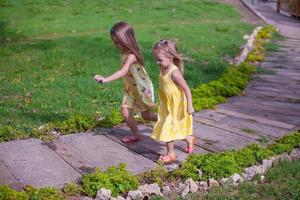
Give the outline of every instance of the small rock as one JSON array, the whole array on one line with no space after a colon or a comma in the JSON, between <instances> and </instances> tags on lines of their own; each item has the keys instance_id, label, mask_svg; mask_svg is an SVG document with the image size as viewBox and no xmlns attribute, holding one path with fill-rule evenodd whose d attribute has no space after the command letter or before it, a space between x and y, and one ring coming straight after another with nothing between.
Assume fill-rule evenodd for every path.
<instances>
[{"instance_id":1,"label":"small rock","mask_svg":"<svg viewBox=\"0 0 300 200\"><path fill-rule=\"evenodd\" d=\"M129 191L128 195L127 196L127 200L131 200L142 199L143 197L143 193L141 191L137 190L133 191Z\"/></svg>"},{"instance_id":2,"label":"small rock","mask_svg":"<svg viewBox=\"0 0 300 200\"><path fill-rule=\"evenodd\" d=\"M109 200L111 197L111 190L103 188L101 188L101 189L97 191L97 195L95 199L96 200Z\"/></svg>"},{"instance_id":3,"label":"small rock","mask_svg":"<svg viewBox=\"0 0 300 200\"><path fill-rule=\"evenodd\" d=\"M265 159L263 160L262 161L262 165L263 165L266 170L267 168L267 170L271 168L273 163L273 160L269 160Z\"/></svg>"},{"instance_id":4,"label":"small rock","mask_svg":"<svg viewBox=\"0 0 300 200\"><path fill-rule=\"evenodd\" d=\"M208 190L208 183L204 181L200 181L199 184L199 190L204 191Z\"/></svg>"},{"instance_id":5,"label":"small rock","mask_svg":"<svg viewBox=\"0 0 300 200\"><path fill-rule=\"evenodd\" d=\"M247 40L251 37L248 35L244 35L243 38L245 40Z\"/></svg>"},{"instance_id":6,"label":"small rock","mask_svg":"<svg viewBox=\"0 0 300 200\"><path fill-rule=\"evenodd\" d=\"M185 189L186 185L185 187L185 184L181 183L180 182L177 190L177 194L181 194Z\"/></svg>"},{"instance_id":7,"label":"small rock","mask_svg":"<svg viewBox=\"0 0 300 200\"><path fill-rule=\"evenodd\" d=\"M92 198L88 197L86 197L86 196L81 199L83 200L94 200Z\"/></svg>"},{"instance_id":8,"label":"small rock","mask_svg":"<svg viewBox=\"0 0 300 200\"><path fill-rule=\"evenodd\" d=\"M219 182L219 184L223 186L225 188L227 188L229 185L230 180L229 182L230 179L228 178L222 178Z\"/></svg>"},{"instance_id":9,"label":"small rock","mask_svg":"<svg viewBox=\"0 0 300 200\"><path fill-rule=\"evenodd\" d=\"M287 153L283 153L277 156L277 160L275 162L277 161L276 165L279 161L286 161L284 160L291 161L293 160L291 158Z\"/></svg>"},{"instance_id":10,"label":"small rock","mask_svg":"<svg viewBox=\"0 0 300 200\"><path fill-rule=\"evenodd\" d=\"M39 132L40 131L44 129L48 128L48 125L42 125L38 127Z\"/></svg>"},{"instance_id":11,"label":"small rock","mask_svg":"<svg viewBox=\"0 0 300 200\"><path fill-rule=\"evenodd\" d=\"M139 190L144 194L146 195L150 195L148 196L153 195L162 196L162 193L161 193L159 185L156 183L152 183L154 184L146 184L142 186L139 186L138 189Z\"/></svg>"},{"instance_id":12,"label":"small rock","mask_svg":"<svg viewBox=\"0 0 300 200\"><path fill-rule=\"evenodd\" d=\"M173 164L167 165L165 165L165 169L169 172L170 172L178 168L180 166L178 164L174 163Z\"/></svg>"},{"instance_id":13,"label":"small rock","mask_svg":"<svg viewBox=\"0 0 300 200\"><path fill-rule=\"evenodd\" d=\"M266 182L265 181L265 177L266 176L262 175L260 177L260 183Z\"/></svg>"},{"instance_id":14,"label":"small rock","mask_svg":"<svg viewBox=\"0 0 300 200\"><path fill-rule=\"evenodd\" d=\"M163 186L162 191L163 191L163 195L166 196L170 195L172 192L169 186Z\"/></svg>"},{"instance_id":15,"label":"small rock","mask_svg":"<svg viewBox=\"0 0 300 200\"><path fill-rule=\"evenodd\" d=\"M189 187L188 185L185 185L185 187L182 192L181 195L181 197L185 198L189 192L190 192Z\"/></svg>"},{"instance_id":16,"label":"small rock","mask_svg":"<svg viewBox=\"0 0 300 200\"><path fill-rule=\"evenodd\" d=\"M199 177L201 178L203 174L202 170L201 169L197 169Z\"/></svg>"},{"instance_id":17,"label":"small rock","mask_svg":"<svg viewBox=\"0 0 300 200\"><path fill-rule=\"evenodd\" d=\"M198 185L195 183L197 182L195 182L190 178L185 181L185 185L188 186L190 192L193 193L197 192L198 189Z\"/></svg>"},{"instance_id":18,"label":"small rock","mask_svg":"<svg viewBox=\"0 0 300 200\"><path fill-rule=\"evenodd\" d=\"M252 180L255 175L256 175L256 171L254 167L249 167L244 169L244 173L242 174L245 179L248 180Z\"/></svg>"},{"instance_id":19,"label":"small rock","mask_svg":"<svg viewBox=\"0 0 300 200\"><path fill-rule=\"evenodd\" d=\"M255 171L255 174L264 174L265 172L265 170L262 165L257 165L253 166L253 167Z\"/></svg>"},{"instance_id":20,"label":"small rock","mask_svg":"<svg viewBox=\"0 0 300 200\"><path fill-rule=\"evenodd\" d=\"M244 180L239 174L235 174L230 177L232 180L233 185L236 186L243 182Z\"/></svg>"},{"instance_id":21,"label":"small rock","mask_svg":"<svg viewBox=\"0 0 300 200\"><path fill-rule=\"evenodd\" d=\"M111 197L111 199L109 200L127 200L121 196L116 196L118 197Z\"/></svg>"},{"instance_id":22,"label":"small rock","mask_svg":"<svg viewBox=\"0 0 300 200\"><path fill-rule=\"evenodd\" d=\"M208 180L208 184L209 188L216 186L219 186L219 183L213 178L212 178Z\"/></svg>"},{"instance_id":23,"label":"small rock","mask_svg":"<svg viewBox=\"0 0 300 200\"><path fill-rule=\"evenodd\" d=\"M292 152L290 153L290 157L293 161L294 160L300 159L300 148L299 148L292 150Z\"/></svg>"}]
</instances>

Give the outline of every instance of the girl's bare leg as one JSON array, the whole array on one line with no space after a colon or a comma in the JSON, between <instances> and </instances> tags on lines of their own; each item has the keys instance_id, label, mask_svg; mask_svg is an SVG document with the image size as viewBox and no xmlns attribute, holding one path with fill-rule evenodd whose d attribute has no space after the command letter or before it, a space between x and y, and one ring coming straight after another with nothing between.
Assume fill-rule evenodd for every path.
<instances>
[{"instance_id":1,"label":"girl's bare leg","mask_svg":"<svg viewBox=\"0 0 300 200\"><path fill-rule=\"evenodd\" d=\"M121 112L124 118L127 125L128 125L132 132L134 136L139 136L139 132L138 128L137 123L134 119L132 115L132 110L130 108L122 107L121 110Z\"/></svg>"},{"instance_id":2,"label":"girl's bare leg","mask_svg":"<svg viewBox=\"0 0 300 200\"><path fill-rule=\"evenodd\" d=\"M166 143L167 145L167 155L173 157L175 156L174 145L174 141L171 141Z\"/></svg>"},{"instance_id":3,"label":"girl's bare leg","mask_svg":"<svg viewBox=\"0 0 300 200\"><path fill-rule=\"evenodd\" d=\"M156 113L152 112L151 110L148 110L141 113L142 114L142 118L147 121L151 121L156 122L158 118Z\"/></svg>"}]
</instances>

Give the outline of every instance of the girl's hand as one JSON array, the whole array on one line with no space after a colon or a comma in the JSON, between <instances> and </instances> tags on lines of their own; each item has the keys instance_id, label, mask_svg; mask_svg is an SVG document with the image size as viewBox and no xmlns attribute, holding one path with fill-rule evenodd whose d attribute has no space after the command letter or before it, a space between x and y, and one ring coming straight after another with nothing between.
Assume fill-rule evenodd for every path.
<instances>
[{"instance_id":1,"label":"girl's hand","mask_svg":"<svg viewBox=\"0 0 300 200\"><path fill-rule=\"evenodd\" d=\"M193 115L193 114L195 111L193 107L189 107L188 109L188 113L191 115Z\"/></svg>"},{"instance_id":2,"label":"girl's hand","mask_svg":"<svg viewBox=\"0 0 300 200\"><path fill-rule=\"evenodd\" d=\"M106 79L100 75L96 75L94 76L94 80L95 80L100 83L104 83L104 79Z\"/></svg>"}]
</instances>

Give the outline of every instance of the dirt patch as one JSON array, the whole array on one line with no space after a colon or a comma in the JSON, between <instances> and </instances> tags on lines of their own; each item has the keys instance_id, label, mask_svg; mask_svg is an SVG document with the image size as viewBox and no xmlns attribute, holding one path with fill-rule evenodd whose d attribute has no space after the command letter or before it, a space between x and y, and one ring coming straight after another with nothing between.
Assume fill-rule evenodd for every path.
<instances>
[{"instance_id":1,"label":"dirt patch","mask_svg":"<svg viewBox=\"0 0 300 200\"><path fill-rule=\"evenodd\" d=\"M250 10L239 0L216 0L219 2L232 5L238 10L241 15L244 22L256 25L260 25L265 23L264 22Z\"/></svg>"}]
</instances>

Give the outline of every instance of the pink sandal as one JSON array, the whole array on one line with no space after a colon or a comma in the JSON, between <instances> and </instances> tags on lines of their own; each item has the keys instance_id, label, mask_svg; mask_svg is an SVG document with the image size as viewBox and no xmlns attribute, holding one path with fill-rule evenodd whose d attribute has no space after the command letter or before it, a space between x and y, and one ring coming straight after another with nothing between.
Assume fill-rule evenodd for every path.
<instances>
[{"instance_id":1,"label":"pink sandal","mask_svg":"<svg viewBox=\"0 0 300 200\"><path fill-rule=\"evenodd\" d=\"M130 143L140 141L142 138L142 136L129 135L124 137L123 137L121 141L124 143Z\"/></svg>"}]
</instances>

